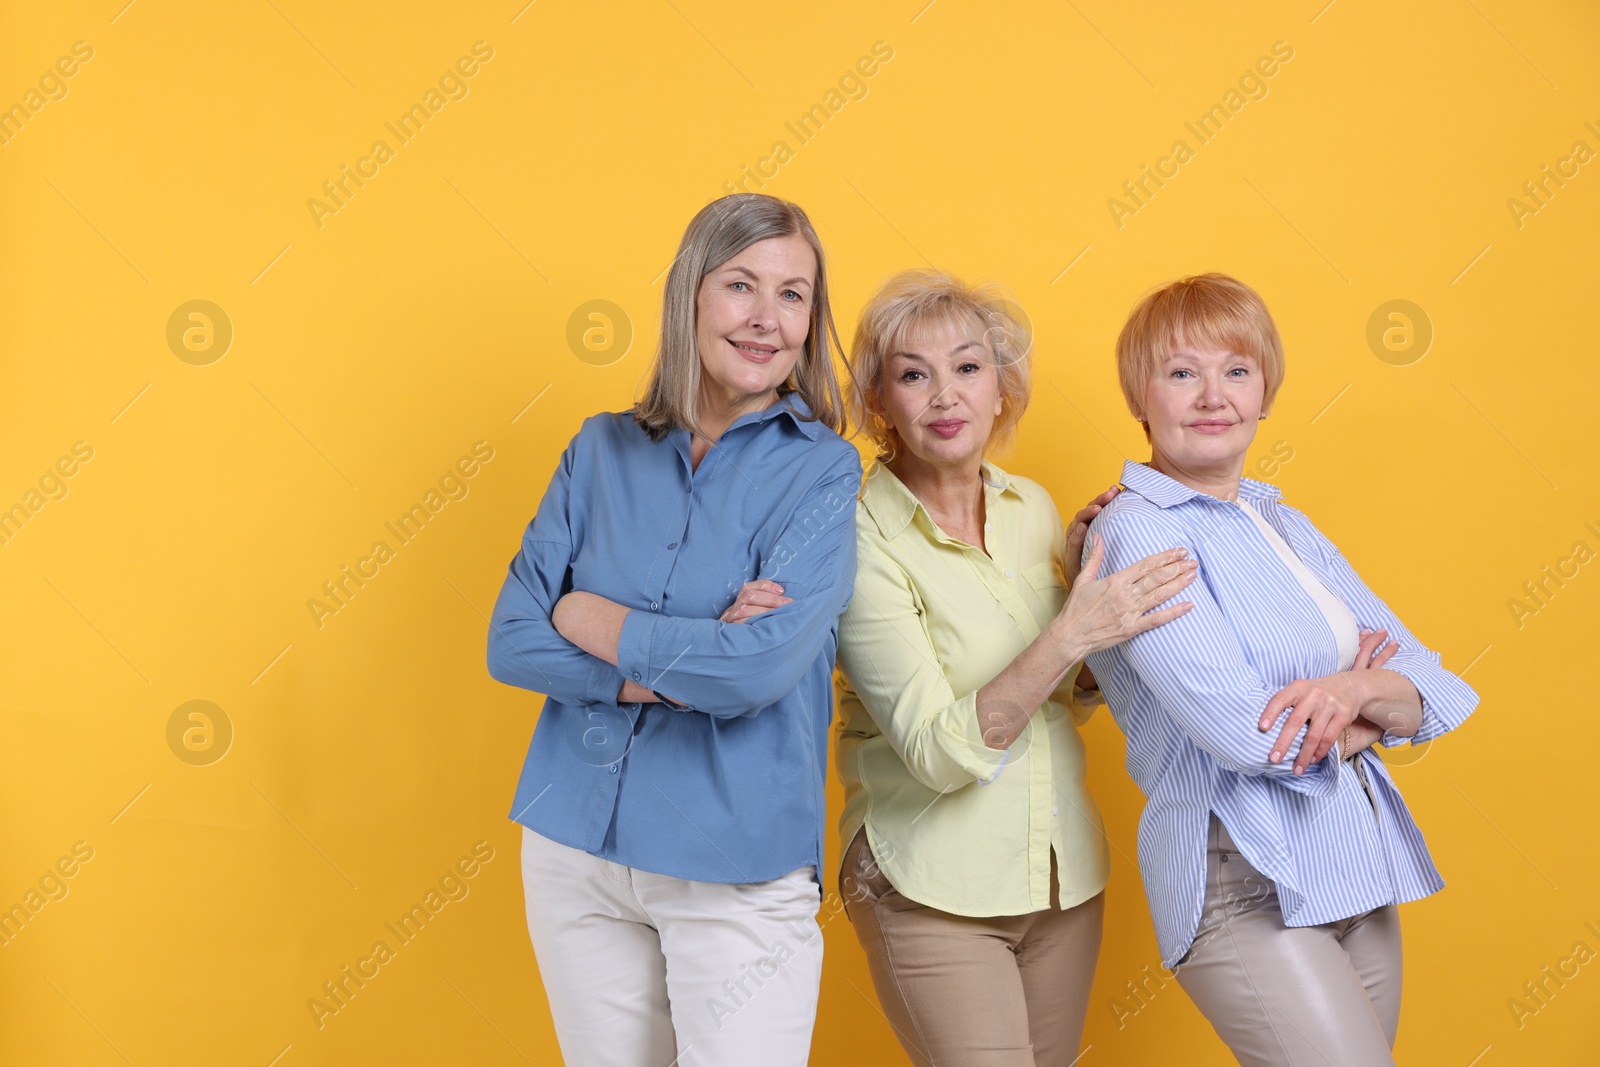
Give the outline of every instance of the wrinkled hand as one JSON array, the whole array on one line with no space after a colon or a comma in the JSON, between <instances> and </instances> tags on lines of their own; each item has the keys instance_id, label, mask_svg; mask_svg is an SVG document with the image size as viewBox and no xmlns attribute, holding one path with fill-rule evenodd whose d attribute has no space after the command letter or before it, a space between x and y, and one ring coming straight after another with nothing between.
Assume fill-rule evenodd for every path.
<instances>
[{"instance_id":1,"label":"wrinkled hand","mask_svg":"<svg viewBox=\"0 0 1600 1067\"><path fill-rule=\"evenodd\" d=\"M725 623L742 623L758 615L793 602L791 598L783 596L783 586L773 581L760 579L743 584L734 602L718 619Z\"/></svg>"},{"instance_id":2,"label":"wrinkled hand","mask_svg":"<svg viewBox=\"0 0 1600 1067\"><path fill-rule=\"evenodd\" d=\"M1076 580L1082 567L1082 546L1087 535L1089 524L1107 504L1111 502L1121 490L1119 486L1112 486L1094 499L1077 512L1067 530L1066 557L1065 562L1067 583L1070 587Z\"/></svg>"},{"instance_id":3,"label":"wrinkled hand","mask_svg":"<svg viewBox=\"0 0 1600 1067\"><path fill-rule=\"evenodd\" d=\"M1096 578L1104 558L1104 539L1094 535L1092 547L1064 605L1054 624L1066 629L1081 656L1117 645L1133 636L1180 617L1193 607L1186 601L1156 612L1151 610L1188 586L1197 574L1198 562L1187 558L1187 549L1177 548L1149 556L1103 579Z\"/></svg>"},{"instance_id":4,"label":"wrinkled hand","mask_svg":"<svg viewBox=\"0 0 1600 1067\"><path fill-rule=\"evenodd\" d=\"M1351 670L1320 678L1296 681L1280 690L1269 702L1258 725L1264 733L1280 716L1289 713L1268 757L1274 763L1279 763L1303 725L1308 728L1295 761L1294 773L1303 774L1308 767L1325 756L1344 730L1358 718L1366 700L1366 688L1360 672L1379 668L1391 658L1398 646L1393 642L1385 643L1387 630L1364 631Z\"/></svg>"}]
</instances>

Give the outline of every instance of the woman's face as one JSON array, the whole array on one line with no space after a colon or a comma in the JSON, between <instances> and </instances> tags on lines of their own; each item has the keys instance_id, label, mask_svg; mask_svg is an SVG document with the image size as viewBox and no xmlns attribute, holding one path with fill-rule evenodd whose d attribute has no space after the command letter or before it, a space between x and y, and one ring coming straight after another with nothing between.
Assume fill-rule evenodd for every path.
<instances>
[{"instance_id":1,"label":"woman's face","mask_svg":"<svg viewBox=\"0 0 1600 1067\"><path fill-rule=\"evenodd\" d=\"M994 358L978 322L962 320L927 324L915 329L886 359L876 409L896 432L904 449L923 462L936 467L962 467L982 458L1002 407L1002 388Z\"/></svg>"},{"instance_id":2,"label":"woman's face","mask_svg":"<svg viewBox=\"0 0 1600 1067\"><path fill-rule=\"evenodd\" d=\"M1147 381L1143 408L1155 454L1177 470L1238 474L1262 413L1265 382L1255 358L1228 350L1179 346Z\"/></svg>"},{"instance_id":3,"label":"woman's face","mask_svg":"<svg viewBox=\"0 0 1600 1067\"><path fill-rule=\"evenodd\" d=\"M713 269L701 280L696 303L696 339L703 372L702 389L718 402L732 406L770 393L788 378L802 352L809 330L817 263L815 254L804 238L794 235L757 241Z\"/></svg>"}]
</instances>

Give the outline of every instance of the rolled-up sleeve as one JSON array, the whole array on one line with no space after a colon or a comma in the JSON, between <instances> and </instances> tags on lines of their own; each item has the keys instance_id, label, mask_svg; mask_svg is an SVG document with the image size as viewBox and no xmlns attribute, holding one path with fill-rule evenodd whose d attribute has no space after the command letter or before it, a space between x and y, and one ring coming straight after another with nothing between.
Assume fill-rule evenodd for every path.
<instances>
[{"instance_id":1,"label":"rolled-up sleeve","mask_svg":"<svg viewBox=\"0 0 1600 1067\"><path fill-rule=\"evenodd\" d=\"M617 644L620 676L656 690L692 711L723 718L755 714L793 692L815 661L850 600L856 559L854 516L862 469L853 447L803 497L757 577L778 582L792 602L741 623L724 623L717 619L683 618L630 609Z\"/></svg>"},{"instance_id":2,"label":"rolled-up sleeve","mask_svg":"<svg viewBox=\"0 0 1600 1067\"><path fill-rule=\"evenodd\" d=\"M1268 762L1282 723L1262 732L1256 725L1277 689L1267 684L1250 662L1206 582L1204 555L1183 525L1154 510L1102 512L1091 529L1106 543L1101 578L1168 548L1183 547L1202 565L1194 582L1153 611L1187 601L1194 606L1181 617L1130 638L1115 650L1156 698L1168 718L1224 769L1245 776L1266 776L1292 790L1318 796L1331 795L1337 787L1337 762L1332 751L1297 776L1292 769L1306 730L1303 726L1279 763ZM1098 654L1089 657L1092 669L1098 661Z\"/></svg>"},{"instance_id":3,"label":"rolled-up sleeve","mask_svg":"<svg viewBox=\"0 0 1600 1067\"><path fill-rule=\"evenodd\" d=\"M860 544L854 598L841 623L839 666L882 733L916 779L928 788L944 793L993 777L1002 766L1004 752L986 747L979 727L976 691L958 695L953 691L925 625L922 605L909 574L872 543Z\"/></svg>"},{"instance_id":4,"label":"rolled-up sleeve","mask_svg":"<svg viewBox=\"0 0 1600 1067\"><path fill-rule=\"evenodd\" d=\"M1305 526L1309 528L1323 554L1324 567L1336 589L1362 627L1387 630L1389 639L1398 643L1398 650L1383 666L1412 681L1422 699L1422 721L1420 729L1413 736L1384 735L1381 743L1387 747L1430 741L1461 725L1477 706L1479 697L1475 690L1454 673L1444 668L1440 654L1427 648L1365 583L1335 545L1306 520Z\"/></svg>"},{"instance_id":5,"label":"rolled-up sleeve","mask_svg":"<svg viewBox=\"0 0 1600 1067\"><path fill-rule=\"evenodd\" d=\"M491 618L487 652L489 674L500 682L539 692L569 705L607 704L614 707L624 679L617 667L574 646L559 634L550 621L554 604L570 589L571 535L568 514L579 438L575 438L563 454L535 516L524 532L520 551L512 560Z\"/></svg>"}]
</instances>

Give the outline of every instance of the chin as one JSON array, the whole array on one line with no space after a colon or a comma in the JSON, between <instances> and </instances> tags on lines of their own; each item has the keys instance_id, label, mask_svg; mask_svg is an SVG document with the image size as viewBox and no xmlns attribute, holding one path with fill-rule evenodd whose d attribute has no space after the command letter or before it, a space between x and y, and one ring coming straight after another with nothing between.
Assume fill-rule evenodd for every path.
<instances>
[{"instance_id":1,"label":"chin","mask_svg":"<svg viewBox=\"0 0 1600 1067\"><path fill-rule=\"evenodd\" d=\"M927 462L939 465L959 465L971 460L976 453L974 449L959 437L955 439L946 439L935 436L931 439L922 441L913 450Z\"/></svg>"},{"instance_id":2,"label":"chin","mask_svg":"<svg viewBox=\"0 0 1600 1067\"><path fill-rule=\"evenodd\" d=\"M748 365L742 365L732 369L726 380L729 386L741 393L754 396L766 393L784 381L785 376L776 375L769 367L765 368Z\"/></svg>"}]
</instances>

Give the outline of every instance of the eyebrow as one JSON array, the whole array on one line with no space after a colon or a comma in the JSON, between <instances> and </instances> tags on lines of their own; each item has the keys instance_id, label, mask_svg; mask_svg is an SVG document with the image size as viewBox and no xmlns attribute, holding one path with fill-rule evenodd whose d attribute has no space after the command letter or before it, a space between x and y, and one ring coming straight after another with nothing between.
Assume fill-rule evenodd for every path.
<instances>
[{"instance_id":1,"label":"eyebrow","mask_svg":"<svg viewBox=\"0 0 1600 1067\"><path fill-rule=\"evenodd\" d=\"M742 266L734 265L725 270L741 273L754 280L760 280L758 274ZM787 285L804 284L808 287L812 285L812 279L800 276L784 280L778 284Z\"/></svg>"},{"instance_id":2,"label":"eyebrow","mask_svg":"<svg viewBox=\"0 0 1600 1067\"><path fill-rule=\"evenodd\" d=\"M969 348L984 348L980 341L969 339L951 350L950 355L954 356ZM899 350L889 353L891 358L897 356L926 361L926 357L914 352Z\"/></svg>"}]
</instances>

